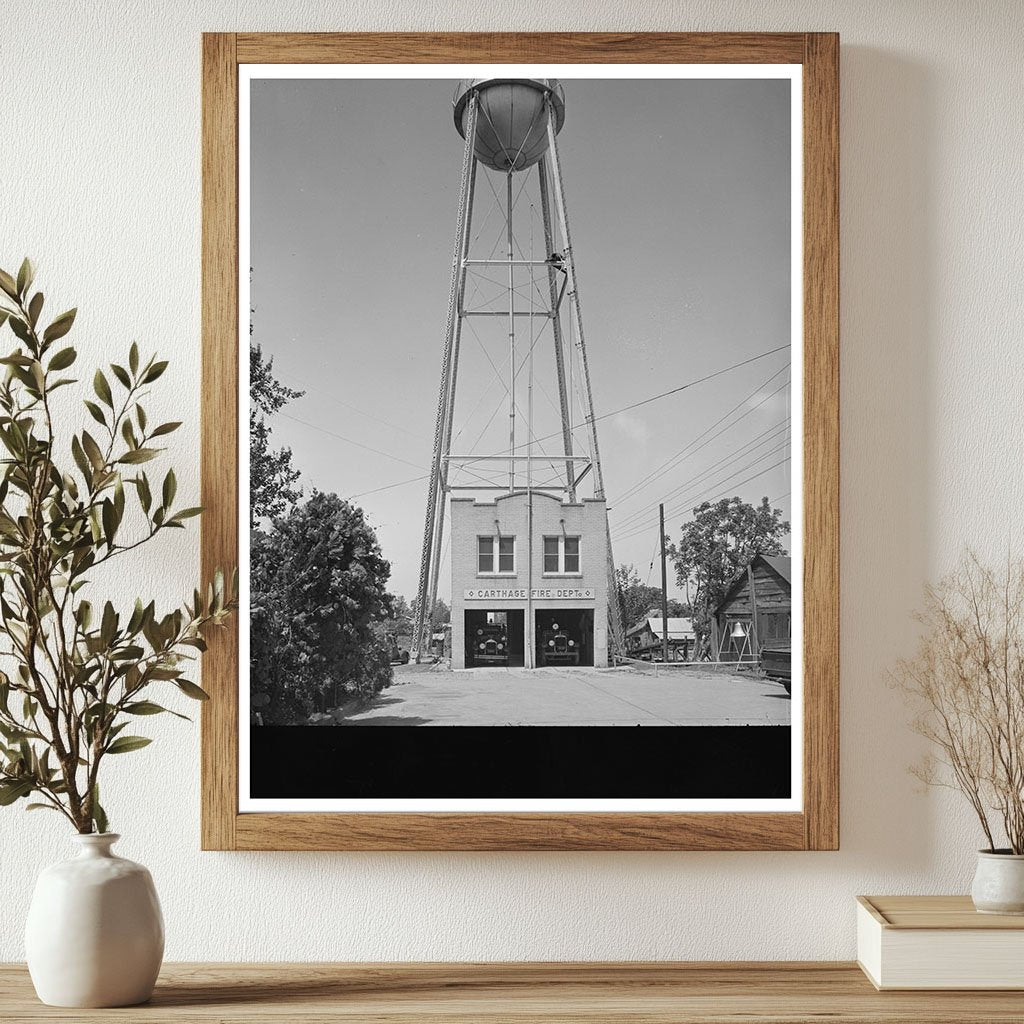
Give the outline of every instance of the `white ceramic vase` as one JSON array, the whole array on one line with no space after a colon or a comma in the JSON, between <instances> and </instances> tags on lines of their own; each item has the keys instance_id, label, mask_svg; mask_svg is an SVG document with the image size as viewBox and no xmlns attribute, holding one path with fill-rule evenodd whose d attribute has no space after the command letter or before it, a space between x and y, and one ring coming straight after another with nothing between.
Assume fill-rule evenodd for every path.
<instances>
[{"instance_id":1,"label":"white ceramic vase","mask_svg":"<svg viewBox=\"0 0 1024 1024\"><path fill-rule=\"evenodd\" d=\"M138 1004L150 998L161 966L164 946L163 918L151 875L145 867L114 855L110 848L120 837L113 833L73 836L81 848L78 856L44 868L37 881L26 924L26 952L29 971L39 999L48 1005L68 1007L114 1007Z\"/></svg>"},{"instance_id":2,"label":"white ceramic vase","mask_svg":"<svg viewBox=\"0 0 1024 1024\"><path fill-rule=\"evenodd\" d=\"M971 891L972 898L976 909L982 913L1024 915L1024 855L1017 855L1007 851L979 851L977 868Z\"/></svg>"}]
</instances>

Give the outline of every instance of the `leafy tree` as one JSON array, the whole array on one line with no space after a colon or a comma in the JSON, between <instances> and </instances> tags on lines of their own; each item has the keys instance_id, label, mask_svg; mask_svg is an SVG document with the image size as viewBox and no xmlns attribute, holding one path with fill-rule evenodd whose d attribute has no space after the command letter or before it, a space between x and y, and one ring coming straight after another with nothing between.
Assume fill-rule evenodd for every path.
<instances>
[{"instance_id":1,"label":"leafy tree","mask_svg":"<svg viewBox=\"0 0 1024 1024\"><path fill-rule=\"evenodd\" d=\"M303 396L304 392L292 390L279 382L273 375L273 359L264 359L260 345L250 343L250 514L251 528L256 529L262 521L282 515L287 507L300 499L301 491L294 486L301 474L292 465L292 450L286 447L273 450L270 444L271 430L266 420L290 401Z\"/></svg>"},{"instance_id":2,"label":"leafy tree","mask_svg":"<svg viewBox=\"0 0 1024 1024\"><path fill-rule=\"evenodd\" d=\"M451 622L451 611L449 605L439 596L435 601L430 622L431 629L436 630L445 624ZM410 625L410 631L415 628L415 623L417 615L418 601L414 598L409 609Z\"/></svg>"},{"instance_id":3,"label":"leafy tree","mask_svg":"<svg viewBox=\"0 0 1024 1024\"><path fill-rule=\"evenodd\" d=\"M402 635L410 633L412 629L412 612L408 603L403 595L392 595L388 594L389 604L388 614L391 621L389 628L392 632Z\"/></svg>"},{"instance_id":4,"label":"leafy tree","mask_svg":"<svg viewBox=\"0 0 1024 1024\"><path fill-rule=\"evenodd\" d=\"M451 610L448 604L442 598L437 598L434 607L431 619L432 626L435 629L451 621Z\"/></svg>"},{"instance_id":5,"label":"leafy tree","mask_svg":"<svg viewBox=\"0 0 1024 1024\"><path fill-rule=\"evenodd\" d=\"M616 585L625 628L628 629L635 625L646 616L649 610L657 608L660 617L662 592L660 587L653 587L642 583L637 568L631 564L618 566L615 573Z\"/></svg>"},{"instance_id":6,"label":"leafy tree","mask_svg":"<svg viewBox=\"0 0 1024 1024\"><path fill-rule=\"evenodd\" d=\"M114 572L124 573L134 551L168 529L180 529L202 509L178 506L173 468L158 483L145 472L164 451L162 439L182 424L150 422L141 403L169 364L143 356L133 342L124 361L88 372L77 368L77 349L63 340L72 330L77 310L65 311L43 326L44 293L33 290L34 268L27 258L15 276L0 270L0 326L7 322L18 343L0 361L4 368L0 392L0 659L10 674L0 670L0 807L35 798L26 808L57 810L82 834L108 831L109 823L99 797L101 768L107 756L140 750L152 739L123 731L155 714L181 714L163 706L162 690L205 701L207 693L186 677L198 653L206 648L203 632L225 623L235 603L220 573L182 606L161 615L143 596L121 610L95 590ZM76 429L64 388L78 385L80 372L92 385L83 405L91 418L89 429Z\"/></svg>"},{"instance_id":7,"label":"leafy tree","mask_svg":"<svg viewBox=\"0 0 1024 1024\"><path fill-rule=\"evenodd\" d=\"M624 622L627 630L649 615L660 619L662 606L662 588L647 585L641 582L637 569L632 564L619 566L616 570L616 585ZM669 617L689 617L691 613L690 606L671 597L667 603Z\"/></svg>"},{"instance_id":8,"label":"leafy tree","mask_svg":"<svg viewBox=\"0 0 1024 1024\"><path fill-rule=\"evenodd\" d=\"M294 725L316 708L325 709L345 695L372 695L392 681L388 655L374 635L373 625L387 614L388 598L385 588L391 569L362 510L333 494L315 491L308 501L294 506L266 530L253 533L251 603L251 686L265 703L264 722Z\"/></svg>"},{"instance_id":9,"label":"leafy tree","mask_svg":"<svg viewBox=\"0 0 1024 1024\"><path fill-rule=\"evenodd\" d=\"M781 509L771 509L767 496L756 506L734 497L712 503L706 502L693 509L693 519L683 525L679 543L670 548L679 586L694 584L693 616L699 654L708 653L710 646L711 617L731 582L755 555L783 555L787 553L780 540L790 529L790 524L782 519Z\"/></svg>"}]
</instances>

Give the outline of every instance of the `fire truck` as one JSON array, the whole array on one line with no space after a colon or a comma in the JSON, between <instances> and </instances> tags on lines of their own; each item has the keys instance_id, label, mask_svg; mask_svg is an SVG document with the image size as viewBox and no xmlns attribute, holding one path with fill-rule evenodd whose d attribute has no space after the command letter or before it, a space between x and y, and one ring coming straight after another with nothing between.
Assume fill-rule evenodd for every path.
<instances>
[{"instance_id":1,"label":"fire truck","mask_svg":"<svg viewBox=\"0 0 1024 1024\"><path fill-rule=\"evenodd\" d=\"M509 648L506 625L501 623L488 623L477 627L476 633L474 657L477 663L500 665L507 665L509 660Z\"/></svg>"},{"instance_id":2,"label":"fire truck","mask_svg":"<svg viewBox=\"0 0 1024 1024\"><path fill-rule=\"evenodd\" d=\"M545 665L580 665L580 648L581 638L576 631L560 628L559 623L553 622L550 629L542 631L540 635L540 662Z\"/></svg>"}]
</instances>

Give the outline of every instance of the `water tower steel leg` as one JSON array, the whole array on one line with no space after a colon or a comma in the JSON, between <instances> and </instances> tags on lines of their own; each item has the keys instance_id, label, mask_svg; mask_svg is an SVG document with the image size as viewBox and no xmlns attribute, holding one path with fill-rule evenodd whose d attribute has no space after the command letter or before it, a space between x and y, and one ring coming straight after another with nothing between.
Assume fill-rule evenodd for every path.
<instances>
[{"instance_id":1,"label":"water tower steel leg","mask_svg":"<svg viewBox=\"0 0 1024 1024\"><path fill-rule=\"evenodd\" d=\"M548 276L551 317L555 354L557 381L563 438L564 455L573 456L573 446L566 380L563 336L561 331L557 275L555 267L549 263ZM551 203L545 155L537 164L541 202L546 257L551 257L555 251L554 230L551 215ZM574 463L570 458L565 465L567 493L570 501L575 502L576 493Z\"/></svg>"},{"instance_id":2,"label":"water tower steel leg","mask_svg":"<svg viewBox=\"0 0 1024 1024\"><path fill-rule=\"evenodd\" d=\"M478 162L474 156L472 161L463 235L463 243L456 300L457 318L455 324L447 401L444 435L441 450L442 457L439 470L439 495L440 507L435 519L436 526L432 546L432 564L429 579L426 622L431 623L438 589L442 552L449 465L445 457L450 454L454 417L461 338L464 315L465 291L467 271L466 264L469 249Z\"/></svg>"},{"instance_id":3,"label":"water tower steel leg","mask_svg":"<svg viewBox=\"0 0 1024 1024\"><path fill-rule=\"evenodd\" d=\"M558 151L556 117L554 108L549 100L547 131L554 183L554 198L565 247L566 270L568 277L569 297L574 310L577 330L576 345L583 374L586 417L590 435L592 465L595 478L595 497L605 499L604 483L599 451L591 385L574 257L566 208L564 184ZM623 645L623 632L615 582L615 569L611 543L610 529L606 514L607 602L611 645L614 651L621 652Z\"/></svg>"},{"instance_id":4,"label":"water tower steel leg","mask_svg":"<svg viewBox=\"0 0 1024 1024\"><path fill-rule=\"evenodd\" d=\"M470 187L473 167L473 151L477 113L477 101L475 95L470 98L467 117L456 236L452 264L452 274L437 412L427 502L417 599L417 608L414 639L418 664L424 656L424 623L427 619L432 548L439 506L443 518L443 501L441 468L443 464L442 446L447 433L447 424L452 378L452 360L458 317L458 292L466 237Z\"/></svg>"},{"instance_id":5,"label":"water tower steel leg","mask_svg":"<svg viewBox=\"0 0 1024 1024\"><path fill-rule=\"evenodd\" d=\"M607 597L608 617L610 633L610 647L613 654L623 655L625 651L624 631L616 581L615 567L610 530L610 525L606 514L605 518L606 532L606 553Z\"/></svg>"},{"instance_id":6,"label":"water tower steel leg","mask_svg":"<svg viewBox=\"0 0 1024 1024\"><path fill-rule=\"evenodd\" d=\"M587 425L589 429L593 470L595 477L595 497L603 499L605 495L594 414L592 391L586 351L583 324L575 265L567 215L564 186L557 146L557 138L554 109L549 103L548 135L551 164L554 181L554 197L556 209L565 246L565 267L568 278L568 296L574 312L577 330L576 346L583 375Z\"/></svg>"}]
</instances>

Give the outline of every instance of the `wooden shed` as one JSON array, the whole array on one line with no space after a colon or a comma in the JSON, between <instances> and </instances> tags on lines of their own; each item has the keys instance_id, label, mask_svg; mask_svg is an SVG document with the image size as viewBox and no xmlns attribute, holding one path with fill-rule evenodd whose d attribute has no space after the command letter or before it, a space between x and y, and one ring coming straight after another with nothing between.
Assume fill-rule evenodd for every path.
<instances>
[{"instance_id":1,"label":"wooden shed","mask_svg":"<svg viewBox=\"0 0 1024 1024\"><path fill-rule=\"evenodd\" d=\"M758 554L754 557L743 571L736 576L715 611L712 622L712 650L715 661L759 661L763 648L788 645L791 638L791 558L782 556L766 556Z\"/></svg>"},{"instance_id":2,"label":"wooden shed","mask_svg":"<svg viewBox=\"0 0 1024 1024\"><path fill-rule=\"evenodd\" d=\"M663 653L663 618L646 617L626 632L626 648L629 656L643 660L661 660ZM689 661L694 645L695 636L691 619L682 617L668 617L668 630L669 658L674 661Z\"/></svg>"}]
</instances>

